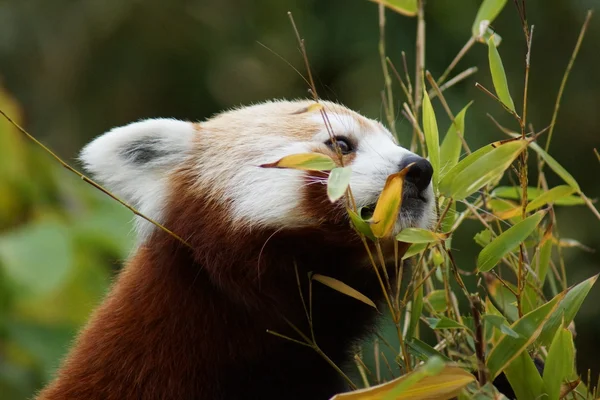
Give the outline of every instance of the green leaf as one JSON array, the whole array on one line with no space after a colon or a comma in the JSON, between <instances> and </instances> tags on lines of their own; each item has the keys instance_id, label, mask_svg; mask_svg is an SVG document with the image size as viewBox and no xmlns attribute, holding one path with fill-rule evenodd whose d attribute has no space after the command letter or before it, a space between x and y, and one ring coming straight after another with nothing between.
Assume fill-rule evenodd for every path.
<instances>
[{"instance_id":1,"label":"green leaf","mask_svg":"<svg viewBox=\"0 0 600 400\"><path fill-rule=\"evenodd\" d=\"M558 186L551 189L537 197L533 200L527 205L527 211L529 212L539 208L545 205L550 203L554 203L558 200L565 197L570 195L575 192L575 189L569 186L564 185Z\"/></svg>"},{"instance_id":2,"label":"green leaf","mask_svg":"<svg viewBox=\"0 0 600 400\"><path fill-rule=\"evenodd\" d=\"M422 312L423 308L423 284L414 292L410 313L410 320L406 335L406 339L409 339L415 336L415 335Z\"/></svg>"},{"instance_id":3,"label":"green leaf","mask_svg":"<svg viewBox=\"0 0 600 400\"><path fill-rule=\"evenodd\" d=\"M529 202L526 208L527 213L533 211L550 203L554 203L562 198L570 195L575 192L575 189L566 185L562 185L553 188L547 191L542 193ZM519 206L496 215L503 219L511 218L521 213L523 209Z\"/></svg>"},{"instance_id":4,"label":"green leaf","mask_svg":"<svg viewBox=\"0 0 600 400\"><path fill-rule=\"evenodd\" d=\"M476 38L477 41L483 44L488 44L489 40L493 40L493 41L497 48L501 43L502 42L502 38L497 32L493 31L490 27L486 27L486 28L482 36Z\"/></svg>"},{"instance_id":5,"label":"green leaf","mask_svg":"<svg viewBox=\"0 0 600 400\"><path fill-rule=\"evenodd\" d=\"M516 395L516 399L541 399L545 398L544 393L544 384L539 372L534 362L528 353L524 351L510 363L504 371L508 380Z\"/></svg>"},{"instance_id":6,"label":"green leaf","mask_svg":"<svg viewBox=\"0 0 600 400\"><path fill-rule=\"evenodd\" d=\"M389 8L394 11L406 16L415 16L418 10L417 7L417 0L369 0L376 3L381 4Z\"/></svg>"},{"instance_id":7,"label":"green leaf","mask_svg":"<svg viewBox=\"0 0 600 400\"><path fill-rule=\"evenodd\" d=\"M335 202L344 195L349 184L352 173L351 167L345 167L341 168L335 168L330 172L327 184L327 193L329 198L331 202Z\"/></svg>"},{"instance_id":8,"label":"green leaf","mask_svg":"<svg viewBox=\"0 0 600 400\"><path fill-rule=\"evenodd\" d=\"M445 317L441 317L439 318L425 318L429 326L433 329L464 329L469 330L469 328L449 318Z\"/></svg>"},{"instance_id":9,"label":"green leaf","mask_svg":"<svg viewBox=\"0 0 600 400\"><path fill-rule=\"evenodd\" d=\"M64 285L73 266L72 253L72 239L66 226L57 221L40 221L11 232L0 237L0 262L4 267L4 271L8 277L21 287L26 289L33 294L45 294L58 289Z\"/></svg>"},{"instance_id":10,"label":"green leaf","mask_svg":"<svg viewBox=\"0 0 600 400\"><path fill-rule=\"evenodd\" d=\"M429 304L435 313L440 313L445 312L448 306L446 299L446 292L443 290L432 290L426 297L426 303Z\"/></svg>"},{"instance_id":11,"label":"green leaf","mask_svg":"<svg viewBox=\"0 0 600 400\"><path fill-rule=\"evenodd\" d=\"M449 235L442 233L436 233L425 229L417 228L405 228L396 236L396 240L406 243L433 243L446 240Z\"/></svg>"},{"instance_id":12,"label":"green leaf","mask_svg":"<svg viewBox=\"0 0 600 400\"><path fill-rule=\"evenodd\" d=\"M350 218L354 227L357 231L373 241L376 241L376 238L373 233L369 224L360 217L360 215L349 209L347 211Z\"/></svg>"},{"instance_id":13,"label":"green leaf","mask_svg":"<svg viewBox=\"0 0 600 400\"><path fill-rule=\"evenodd\" d=\"M558 306L557 310L553 313L541 333L539 341L541 345L549 346L556 332L560 326L566 327L571 323L590 290L598 278L598 275L591 277L568 290L568 291Z\"/></svg>"},{"instance_id":14,"label":"green leaf","mask_svg":"<svg viewBox=\"0 0 600 400\"><path fill-rule=\"evenodd\" d=\"M497 315L489 314L485 314L483 318L485 322L489 323L499 329L502 333L515 338L518 338L518 334L514 330L508 326L504 317Z\"/></svg>"},{"instance_id":15,"label":"green leaf","mask_svg":"<svg viewBox=\"0 0 600 400\"><path fill-rule=\"evenodd\" d=\"M457 164L460 157L462 146L462 142L461 137L464 137L465 121L464 121L467 110L473 102L471 101L456 115L454 122L450 126L443 140L440 150L440 175L442 176Z\"/></svg>"},{"instance_id":16,"label":"green leaf","mask_svg":"<svg viewBox=\"0 0 600 400\"><path fill-rule=\"evenodd\" d=\"M330 400L423 400L427 399L446 400L457 396L465 386L475 381L475 377L461 367L450 364L446 365L442 358L436 356L429 358L424 365L413 371L391 381L383 384L336 395Z\"/></svg>"},{"instance_id":17,"label":"green leaf","mask_svg":"<svg viewBox=\"0 0 600 400\"><path fill-rule=\"evenodd\" d=\"M412 257L422 252L426 249L427 245L426 243L415 243L410 246L406 252L402 257L402 260L404 260Z\"/></svg>"},{"instance_id":18,"label":"green leaf","mask_svg":"<svg viewBox=\"0 0 600 400\"><path fill-rule=\"evenodd\" d=\"M492 239L492 233L490 230L486 229L482 231L477 233L474 237L474 241L479 245L483 247L487 246L491 241Z\"/></svg>"},{"instance_id":19,"label":"green leaf","mask_svg":"<svg viewBox=\"0 0 600 400\"><path fill-rule=\"evenodd\" d=\"M498 97L504 104L506 106L514 112L515 108L513 101L510 94L504 68L499 54L496 45L491 38L488 42L488 53L490 69L495 90Z\"/></svg>"},{"instance_id":20,"label":"green leaf","mask_svg":"<svg viewBox=\"0 0 600 400\"><path fill-rule=\"evenodd\" d=\"M532 142L530 146L534 151L540 155L540 156L553 171L559 176L569 185L575 189L579 193L581 193L581 190L577 182L572 175L567 172L556 160L545 151L536 143Z\"/></svg>"},{"instance_id":21,"label":"green leaf","mask_svg":"<svg viewBox=\"0 0 600 400\"><path fill-rule=\"evenodd\" d=\"M502 336L494 348L490 352L486 362L492 380L501 372L515 359L532 343L536 340L546 322L557 307L564 294L559 294L554 299L525 315L511 326L511 329L520 336L515 338L506 334Z\"/></svg>"},{"instance_id":22,"label":"green leaf","mask_svg":"<svg viewBox=\"0 0 600 400\"><path fill-rule=\"evenodd\" d=\"M573 338L571 332L567 329L561 329L556 334L549 348L543 373L543 382L549 400L559 400L561 384L572 375L573 371L574 349Z\"/></svg>"},{"instance_id":23,"label":"green leaf","mask_svg":"<svg viewBox=\"0 0 600 400\"><path fill-rule=\"evenodd\" d=\"M480 27L482 21L489 21L489 23L493 22L500 12L501 12L505 5L507 0L484 0L480 6L472 26L472 36L477 38L480 34Z\"/></svg>"},{"instance_id":24,"label":"green leaf","mask_svg":"<svg viewBox=\"0 0 600 400\"><path fill-rule=\"evenodd\" d=\"M499 186L492 191L491 195L495 197L506 198L504 199L520 200L522 191L520 187L516 186ZM567 206L580 205L585 204L585 202L580 196L572 196L566 195L566 196L555 198L553 201L555 205ZM527 197L530 202L546 193L543 189L539 189L535 187L527 187ZM566 186L558 186L550 190L564 187Z\"/></svg>"},{"instance_id":25,"label":"green leaf","mask_svg":"<svg viewBox=\"0 0 600 400\"><path fill-rule=\"evenodd\" d=\"M433 169L433 184L434 190L437 190L439 178L440 164L440 155L439 136L435 113L432 106L431 102L426 90L423 93L423 114L422 116L425 140L427 148L428 157Z\"/></svg>"},{"instance_id":26,"label":"green leaf","mask_svg":"<svg viewBox=\"0 0 600 400\"><path fill-rule=\"evenodd\" d=\"M323 171L331 170L336 167L335 162L327 155L319 153L300 153L286 156L277 161L278 162L263 164L259 166L263 168L285 168L302 170Z\"/></svg>"},{"instance_id":27,"label":"green leaf","mask_svg":"<svg viewBox=\"0 0 600 400\"><path fill-rule=\"evenodd\" d=\"M426 361L430 358L436 356L441 358L446 361L450 362L451 360L447 357L426 343L415 337L414 337L409 340L406 343L408 347L408 351L413 355L422 361Z\"/></svg>"},{"instance_id":28,"label":"green leaf","mask_svg":"<svg viewBox=\"0 0 600 400\"><path fill-rule=\"evenodd\" d=\"M543 287L551 259L553 242L552 242L551 238L544 238L539 248L539 257L537 260L537 268L536 270L537 276L542 286Z\"/></svg>"},{"instance_id":29,"label":"green leaf","mask_svg":"<svg viewBox=\"0 0 600 400\"><path fill-rule=\"evenodd\" d=\"M490 270L506 255L510 252L528 237L536 228L544 216L545 212L538 212L515 225L504 232L496 238L481 251L477 260L477 267L479 272L486 272Z\"/></svg>"},{"instance_id":30,"label":"green leaf","mask_svg":"<svg viewBox=\"0 0 600 400\"><path fill-rule=\"evenodd\" d=\"M377 308L374 302L370 299L364 295L353 288L342 282L334 278L318 274L312 275L312 279L321 283L339 292L362 302L376 309Z\"/></svg>"},{"instance_id":31,"label":"green leaf","mask_svg":"<svg viewBox=\"0 0 600 400\"><path fill-rule=\"evenodd\" d=\"M482 187L500 177L516 158L527 147L527 141L520 140L498 143L491 144L480 149L461 160L440 182L440 192L447 197L451 197L456 200L462 200Z\"/></svg>"}]
</instances>

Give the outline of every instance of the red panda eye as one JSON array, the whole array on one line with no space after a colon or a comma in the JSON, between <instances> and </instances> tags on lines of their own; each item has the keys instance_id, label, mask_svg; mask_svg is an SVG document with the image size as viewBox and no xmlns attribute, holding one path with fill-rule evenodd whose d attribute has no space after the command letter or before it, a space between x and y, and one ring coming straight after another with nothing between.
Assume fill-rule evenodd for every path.
<instances>
[{"instance_id":1,"label":"red panda eye","mask_svg":"<svg viewBox=\"0 0 600 400\"><path fill-rule=\"evenodd\" d=\"M335 142L330 139L330 140L324 143L334 151L337 151L336 148L340 148L339 149L342 155L346 155L354 151L354 148L351 143L350 140L344 137L335 137Z\"/></svg>"}]
</instances>

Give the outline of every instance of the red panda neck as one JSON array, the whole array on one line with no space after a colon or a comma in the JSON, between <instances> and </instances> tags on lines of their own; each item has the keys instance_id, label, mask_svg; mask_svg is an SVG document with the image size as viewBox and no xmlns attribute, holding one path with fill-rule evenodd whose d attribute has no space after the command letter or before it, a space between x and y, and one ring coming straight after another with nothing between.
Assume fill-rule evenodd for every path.
<instances>
[{"instance_id":1,"label":"red panda neck","mask_svg":"<svg viewBox=\"0 0 600 400\"><path fill-rule=\"evenodd\" d=\"M338 277L362 291L368 296L376 296L376 284L369 269L358 269L346 256L344 265L330 265L333 255L320 257L303 257L301 253L281 255L293 251L293 245L283 238L262 250L264 266L258 287L249 281L244 271L251 271L258 257L258 253L236 266L241 275L233 280L234 271L223 271L223 275L196 262L188 249L163 235L154 235L162 238L140 248L122 272L112 290L80 336L60 371L56 381L40 394L40 399L90 399L189 398L199 399L240 398L270 398L269 392L274 395L294 393L305 398L326 398L344 389L343 383L333 369L312 350L268 334L267 329L300 339L284 321L284 316L305 332L309 332L306 316L301 302L292 259L296 258L305 298L307 294L306 272L311 271L332 275L335 270L348 272ZM372 325L375 313L371 308L321 285L313 284L313 322L318 344L336 363L345 363L351 344ZM231 296L237 289L239 296Z\"/></svg>"}]
</instances>

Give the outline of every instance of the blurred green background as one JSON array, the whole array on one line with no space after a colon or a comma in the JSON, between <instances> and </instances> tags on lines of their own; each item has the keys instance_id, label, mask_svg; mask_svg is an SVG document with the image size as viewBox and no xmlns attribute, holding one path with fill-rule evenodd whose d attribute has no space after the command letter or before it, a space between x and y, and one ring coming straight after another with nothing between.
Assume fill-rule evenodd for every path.
<instances>
[{"instance_id":1,"label":"blurred green background","mask_svg":"<svg viewBox=\"0 0 600 400\"><path fill-rule=\"evenodd\" d=\"M73 165L78 151L88 140L115 126L148 117L174 117L199 121L223 109L273 98L307 97L306 84L287 64L260 45L259 41L302 71L303 65L286 12L291 10L306 42L320 97L344 103L370 117L383 119L381 96L383 81L378 53L378 6L365 0L218 0L145 0L0 0L0 107L23 123L28 130ZM49 379L74 336L102 297L133 243L129 212L82 182L4 122L0 120L0 399L25 399ZM550 152L574 175L589 198L600 198L600 165L591 148L600 147L599 124L600 112L600 15L593 19L566 90ZM531 65L529 119L538 131L550 123L556 93L587 10L598 3L591 0L529 0L527 18L535 27ZM454 113L471 99L476 100L467 115L466 136L472 149L503 137L486 116L487 111L509 126L513 121L494 102L474 87L476 81L491 89L486 47L478 43L458 66L454 73L478 65L479 73L445 93ZM479 0L430 0L427 5L427 68L437 78L468 39ZM518 109L521 102L525 43L515 5L510 1L492 27L504 38L500 50ZM594 288L576 319L579 369L599 373L600 289ZM600 249L600 223L586 207L558 208L558 224L563 238L573 238L593 249ZM416 20L387 11L388 56L400 67L400 52L404 50L413 69ZM600 272L599 254L568 247L564 253L571 284ZM478 226L466 224L452 241L460 267L472 270L478 249L472 238ZM399 117L398 128L408 140L409 122ZM438 124L443 133L449 124L440 108ZM397 103L404 100L399 87L395 86ZM549 174L551 187L561 181Z\"/></svg>"}]
</instances>

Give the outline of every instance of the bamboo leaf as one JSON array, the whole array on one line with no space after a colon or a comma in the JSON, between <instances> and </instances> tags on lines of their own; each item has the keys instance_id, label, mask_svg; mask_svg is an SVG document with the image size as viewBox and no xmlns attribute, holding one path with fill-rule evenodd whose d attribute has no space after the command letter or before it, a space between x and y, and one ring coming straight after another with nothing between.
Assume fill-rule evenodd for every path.
<instances>
[{"instance_id":1,"label":"bamboo leaf","mask_svg":"<svg viewBox=\"0 0 600 400\"><path fill-rule=\"evenodd\" d=\"M481 25L480 32L483 30L483 35L476 38L477 41L483 44L487 44L489 40L493 40L493 41L497 48L501 43L502 42L502 38L498 33L494 31L488 26L487 21Z\"/></svg>"},{"instance_id":2,"label":"bamboo leaf","mask_svg":"<svg viewBox=\"0 0 600 400\"><path fill-rule=\"evenodd\" d=\"M426 243L415 243L410 246L406 252L402 257L402 260L404 260L412 257L418 254L423 252L426 249L427 245Z\"/></svg>"},{"instance_id":3,"label":"bamboo leaf","mask_svg":"<svg viewBox=\"0 0 600 400\"><path fill-rule=\"evenodd\" d=\"M474 376L460 367L449 364L445 365L441 357L433 356L422 367L401 377L380 385L334 396L331 400L445 400L453 398L466 386L475 380Z\"/></svg>"},{"instance_id":4,"label":"bamboo leaf","mask_svg":"<svg viewBox=\"0 0 600 400\"><path fill-rule=\"evenodd\" d=\"M548 236L544 236L540 245L539 250L540 254L538 260L536 272L539 280L543 288L543 286L547 273L550 263L552 253L552 249L553 243L551 239L551 231Z\"/></svg>"},{"instance_id":5,"label":"bamboo leaf","mask_svg":"<svg viewBox=\"0 0 600 400\"><path fill-rule=\"evenodd\" d=\"M553 312L540 335L539 341L541 345L549 346L556 332L560 326L566 327L571 323L582 304L598 277L596 274L595 276L591 277L568 290L568 291L560 303L556 311Z\"/></svg>"},{"instance_id":6,"label":"bamboo leaf","mask_svg":"<svg viewBox=\"0 0 600 400\"><path fill-rule=\"evenodd\" d=\"M491 144L480 149L461 160L440 182L440 192L447 197L451 197L456 200L462 200L482 187L500 177L516 158L527 147L527 141L523 140L503 142Z\"/></svg>"},{"instance_id":7,"label":"bamboo leaf","mask_svg":"<svg viewBox=\"0 0 600 400\"><path fill-rule=\"evenodd\" d=\"M504 104L506 106L514 112L515 108L512 98L509 91L505 71L499 54L493 39L488 40L488 54L490 69L495 90L498 97Z\"/></svg>"},{"instance_id":8,"label":"bamboo leaf","mask_svg":"<svg viewBox=\"0 0 600 400\"><path fill-rule=\"evenodd\" d=\"M335 202L344 195L349 184L352 172L351 167L345 167L341 168L335 168L330 172L327 184L327 193L329 198L331 202Z\"/></svg>"},{"instance_id":9,"label":"bamboo leaf","mask_svg":"<svg viewBox=\"0 0 600 400\"><path fill-rule=\"evenodd\" d=\"M349 209L347 209L348 214L354 227L357 231L373 241L376 241L376 238L373 233L369 224L365 221L364 221L360 215Z\"/></svg>"},{"instance_id":10,"label":"bamboo leaf","mask_svg":"<svg viewBox=\"0 0 600 400\"><path fill-rule=\"evenodd\" d=\"M448 306L446 299L446 292L443 290L432 290L425 298L426 303L432 308L435 313L441 313L445 312Z\"/></svg>"},{"instance_id":11,"label":"bamboo leaf","mask_svg":"<svg viewBox=\"0 0 600 400\"><path fill-rule=\"evenodd\" d=\"M581 193L581 189L577 182L570 173L569 173L551 156L536 143L532 142L530 146L546 163L549 167L569 185L575 189L579 193Z\"/></svg>"},{"instance_id":12,"label":"bamboo leaf","mask_svg":"<svg viewBox=\"0 0 600 400\"><path fill-rule=\"evenodd\" d=\"M448 234L442 233L438 233L430 231L425 229L417 228L405 228L396 236L396 240L406 243L432 243L446 240L448 238Z\"/></svg>"},{"instance_id":13,"label":"bamboo leaf","mask_svg":"<svg viewBox=\"0 0 600 400\"><path fill-rule=\"evenodd\" d=\"M530 212L542 207L550 203L554 203L558 200L574 193L575 189L570 186L562 185L553 188L545 192L542 192L539 196L534 198L527 206L526 211ZM515 208L496 214L500 218L504 219L511 218L517 215L522 211L521 207L515 207Z\"/></svg>"},{"instance_id":14,"label":"bamboo leaf","mask_svg":"<svg viewBox=\"0 0 600 400\"><path fill-rule=\"evenodd\" d=\"M380 238L387 236L390 234L396 222L401 205L403 189L403 181L411 166L411 164L399 172L388 176L387 180L378 200L373 214L371 228L375 237Z\"/></svg>"},{"instance_id":15,"label":"bamboo leaf","mask_svg":"<svg viewBox=\"0 0 600 400\"><path fill-rule=\"evenodd\" d=\"M477 267L479 272L486 272L490 270L506 255L510 252L528 237L535 229L544 216L545 212L538 212L515 225L504 232L496 238L481 251L477 260Z\"/></svg>"},{"instance_id":16,"label":"bamboo leaf","mask_svg":"<svg viewBox=\"0 0 600 400\"><path fill-rule=\"evenodd\" d=\"M456 165L460 157L462 146L461 137L464 137L465 122L464 120L468 109L473 102L471 101L456 115L454 122L450 126L443 140L440 150L440 175L443 175Z\"/></svg>"},{"instance_id":17,"label":"bamboo leaf","mask_svg":"<svg viewBox=\"0 0 600 400\"><path fill-rule=\"evenodd\" d=\"M507 379L515 394L517 399L541 399L545 398L544 393L544 384L539 372L534 362L530 356L526 351L524 351L510 363L504 371Z\"/></svg>"},{"instance_id":18,"label":"bamboo leaf","mask_svg":"<svg viewBox=\"0 0 600 400\"><path fill-rule=\"evenodd\" d=\"M415 337L414 337L409 340L406 343L408 347L408 351L413 355L422 361L426 361L430 358L436 356L441 358L446 361L450 362L451 360L441 353L436 350L432 347L426 343Z\"/></svg>"},{"instance_id":19,"label":"bamboo leaf","mask_svg":"<svg viewBox=\"0 0 600 400\"><path fill-rule=\"evenodd\" d=\"M520 337L513 329L508 326L504 317L497 315L487 314L482 317L486 323L489 323L500 330L504 334L516 338Z\"/></svg>"},{"instance_id":20,"label":"bamboo leaf","mask_svg":"<svg viewBox=\"0 0 600 400\"><path fill-rule=\"evenodd\" d=\"M425 140L427 148L427 152L429 160L433 168L433 186L435 190L437 190L439 179L440 161L440 157L439 134L435 114L429 97L426 90L423 93L423 116L422 116Z\"/></svg>"},{"instance_id":21,"label":"bamboo leaf","mask_svg":"<svg viewBox=\"0 0 600 400\"><path fill-rule=\"evenodd\" d=\"M500 186L491 191L491 196L514 200L520 200L522 196L522 191L520 187L516 186ZM554 205L567 206L582 205L586 203L581 197L573 195L567 195L553 199ZM536 187L527 187L527 197L530 202L546 193L543 189L539 189ZM558 186L550 190L564 187L566 186ZM566 190L565 188L560 190Z\"/></svg>"},{"instance_id":22,"label":"bamboo leaf","mask_svg":"<svg viewBox=\"0 0 600 400\"><path fill-rule=\"evenodd\" d=\"M301 153L297 154L294 154L284 157L276 162L259 165L263 168L286 168L302 170L323 171L331 170L336 167L335 163L329 156L319 153Z\"/></svg>"},{"instance_id":23,"label":"bamboo leaf","mask_svg":"<svg viewBox=\"0 0 600 400\"><path fill-rule=\"evenodd\" d=\"M423 308L423 284L414 292L410 313L410 320L406 335L406 339L409 339L415 336L415 335L422 312Z\"/></svg>"},{"instance_id":24,"label":"bamboo leaf","mask_svg":"<svg viewBox=\"0 0 600 400\"><path fill-rule=\"evenodd\" d=\"M558 400L560 395L561 385L564 381L570 377L573 372L574 348L572 333L567 329L561 329L556 334L549 348L543 374L543 383L549 400Z\"/></svg>"},{"instance_id":25,"label":"bamboo leaf","mask_svg":"<svg viewBox=\"0 0 600 400\"><path fill-rule=\"evenodd\" d=\"M378 4L382 4L387 7L394 11L406 16L415 16L417 13L417 0L369 0Z\"/></svg>"},{"instance_id":26,"label":"bamboo leaf","mask_svg":"<svg viewBox=\"0 0 600 400\"><path fill-rule=\"evenodd\" d=\"M425 318L429 326L433 329L463 329L470 330L467 326L461 324L447 317L441 317L439 318Z\"/></svg>"},{"instance_id":27,"label":"bamboo leaf","mask_svg":"<svg viewBox=\"0 0 600 400\"><path fill-rule=\"evenodd\" d=\"M473 37L478 37L480 34L480 29L482 21L488 21L487 23L488 25L495 20L495 19L505 6L507 0L484 0L480 6L478 11L474 22L472 26L472 33Z\"/></svg>"},{"instance_id":28,"label":"bamboo leaf","mask_svg":"<svg viewBox=\"0 0 600 400\"><path fill-rule=\"evenodd\" d=\"M528 313L511 325L511 329L520 336L517 338L504 334L490 352L486 362L491 378L493 379L534 342L540 334L544 325L558 306L559 301L565 296L562 292L549 302Z\"/></svg>"},{"instance_id":29,"label":"bamboo leaf","mask_svg":"<svg viewBox=\"0 0 600 400\"><path fill-rule=\"evenodd\" d=\"M312 275L312 279L317 281L339 292L362 302L376 309L377 308L374 302L364 295L346 284L334 278L318 274Z\"/></svg>"}]
</instances>

